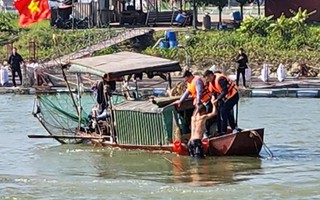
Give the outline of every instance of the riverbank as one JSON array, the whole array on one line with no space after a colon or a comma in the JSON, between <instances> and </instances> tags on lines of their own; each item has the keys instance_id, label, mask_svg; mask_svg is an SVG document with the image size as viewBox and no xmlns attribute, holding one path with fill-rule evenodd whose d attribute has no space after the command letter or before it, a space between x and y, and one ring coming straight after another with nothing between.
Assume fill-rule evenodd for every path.
<instances>
[{"instance_id":1,"label":"riverbank","mask_svg":"<svg viewBox=\"0 0 320 200\"><path fill-rule=\"evenodd\" d=\"M246 97L301 97L320 98L320 79L316 78L300 78L288 77L285 81L281 82L277 81L275 78L271 78L268 82L264 82L257 78L258 77L253 77L248 83L248 88L244 88L240 85L239 89L241 96ZM63 87L27 87L16 87L18 88L10 87L0 87L0 94L4 94L9 93L17 94L32 95L36 93L36 91L56 91L67 90ZM156 89L161 89L165 90L166 85L155 85ZM177 77L173 77L173 82L181 81L181 78ZM145 84L143 81L139 84ZM147 84L150 84L149 80ZM242 83L240 80L240 84Z\"/></svg>"},{"instance_id":2,"label":"riverbank","mask_svg":"<svg viewBox=\"0 0 320 200\"><path fill-rule=\"evenodd\" d=\"M281 62L289 73L293 72L297 66L301 64L305 65L309 68L308 72L310 77L320 76L319 69L320 60L318 54L320 48L318 36L320 32L319 26L311 24L304 24L301 27L294 23L296 18L287 18L285 21L290 28L282 29L283 25L267 18L253 19L249 18L245 20L240 28L236 29L233 27L232 12L240 8L225 8L223 12L223 23L228 24L227 29L221 30L217 30L217 23L218 17L216 8L210 15L212 23L212 29L205 31L195 31L190 27L185 27L181 28L168 23L163 27L125 26L126 27L115 26L109 29L104 29L66 30L52 29L47 21L40 22L28 29L19 30L18 35L22 36L14 44L25 58L32 54L28 53L29 42L36 38L37 48L37 56L40 61L50 60L72 53L80 52L84 48L89 49L91 55L99 55L117 52L125 50L177 60L185 66L188 59L191 67L193 68L205 69L214 65L222 67L233 68L235 67L234 59L239 47L243 47L248 55L250 65L254 74L260 71L263 64L268 64L272 73L274 73ZM146 29L155 31L154 38L145 40L141 37L137 37L112 45L106 45L105 48L95 52L91 52L93 46L107 40L113 41L120 34L126 34L129 30ZM185 48L173 48L169 49L153 48L159 38L164 38L164 30L172 30L176 30L179 45ZM256 8L250 8L245 10L245 17L256 16ZM8 49L4 46L0 51L0 55L4 60ZM283 37L280 33L292 30L289 37ZM203 21L203 11L198 17L199 22ZM279 29L271 29L270 27L279 27ZM290 25L297 25L296 29ZM297 29L297 27L303 28L303 30ZM305 18L299 19L304 22ZM263 27L265 23L267 27Z\"/></svg>"}]
</instances>

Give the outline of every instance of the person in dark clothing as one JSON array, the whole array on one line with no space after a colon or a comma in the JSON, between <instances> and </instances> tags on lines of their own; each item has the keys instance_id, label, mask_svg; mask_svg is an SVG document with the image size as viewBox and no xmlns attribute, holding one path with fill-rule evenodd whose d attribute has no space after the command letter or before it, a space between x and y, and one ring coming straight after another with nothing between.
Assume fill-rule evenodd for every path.
<instances>
[{"instance_id":1,"label":"person in dark clothing","mask_svg":"<svg viewBox=\"0 0 320 200\"><path fill-rule=\"evenodd\" d=\"M19 77L20 81L20 84L22 84L22 80L21 65L24 61L20 54L17 53L17 49L14 47L8 61L10 65L12 72L12 80L14 87L16 87L15 76L17 72Z\"/></svg>"},{"instance_id":2,"label":"person in dark clothing","mask_svg":"<svg viewBox=\"0 0 320 200\"><path fill-rule=\"evenodd\" d=\"M99 114L103 113L103 112L108 106L108 102L107 102L112 95L112 94L116 89L116 81L114 80L110 80L108 74L105 74L103 78L103 81L100 81L97 85L97 93L96 100L99 105Z\"/></svg>"},{"instance_id":3,"label":"person in dark clothing","mask_svg":"<svg viewBox=\"0 0 320 200\"><path fill-rule=\"evenodd\" d=\"M109 103L109 98L111 98L112 94L116 89L116 81L109 78L108 74L104 74L103 80L99 81L96 82L91 89L91 91L95 93L96 99L96 104L89 115L88 116L88 126L92 131L93 129L93 123L94 117L97 121L101 120L105 120L111 116L111 114L109 110L108 111Z\"/></svg>"},{"instance_id":4,"label":"person in dark clothing","mask_svg":"<svg viewBox=\"0 0 320 200\"><path fill-rule=\"evenodd\" d=\"M228 122L234 133L238 131L236 122L235 121L233 113L233 107L237 104L239 100L239 96L237 87L235 83L230 79L226 76L221 73L214 73L210 70L207 70L204 75L204 76L207 80L209 83L209 91L213 93L217 96L216 100L218 104L218 135L222 135L227 133L227 128Z\"/></svg>"},{"instance_id":5,"label":"person in dark clothing","mask_svg":"<svg viewBox=\"0 0 320 200\"><path fill-rule=\"evenodd\" d=\"M245 72L246 68L248 68L247 64L248 62L248 58L246 54L245 55L244 50L245 49L241 48L240 47L239 52L236 58L237 66L237 77L236 82L237 86L239 86L239 82L240 74L242 74L243 84L244 87L246 87L246 83Z\"/></svg>"}]
</instances>

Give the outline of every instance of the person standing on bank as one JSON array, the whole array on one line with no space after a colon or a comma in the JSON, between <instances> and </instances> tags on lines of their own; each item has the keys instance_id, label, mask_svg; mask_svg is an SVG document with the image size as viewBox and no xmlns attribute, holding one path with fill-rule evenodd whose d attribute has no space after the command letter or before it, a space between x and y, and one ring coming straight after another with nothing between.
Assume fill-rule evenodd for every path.
<instances>
[{"instance_id":1,"label":"person standing on bank","mask_svg":"<svg viewBox=\"0 0 320 200\"><path fill-rule=\"evenodd\" d=\"M239 86L239 82L240 74L242 74L243 86L244 87L246 87L246 84L245 71L248 67L247 65L248 61L248 57L247 56L244 52L244 50L245 49L241 48L240 47L239 52L236 58L237 66L237 77L236 82L237 86Z\"/></svg>"},{"instance_id":2,"label":"person standing on bank","mask_svg":"<svg viewBox=\"0 0 320 200\"><path fill-rule=\"evenodd\" d=\"M17 49L14 47L12 50L12 54L10 56L8 61L10 65L12 73L12 80L14 87L17 87L15 80L15 77L17 71L20 80L20 84L22 85L22 81L21 64L25 63L24 62L24 61L20 54L18 52L17 54Z\"/></svg>"},{"instance_id":3,"label":"person standing on bank","mask_svg":"<svg viewBox=\"0 0 320 200\"><path fill-rule=\"evenodd\" d=\"M182 102L190 95L192 96L193 100L193 105L195 106L195 110L196 110L204 106L206 109L206 113L211 113L212 109L211 96L212 96L203 80L200 76L195 76L188 70L184 72L183 77L185 81L186 83L187 81L187 88L183 95L181 97L176 103L177 103L179 107L181 103ZM212 122L212 120L207 120L206 123L206 136L208 136Z\"/></svg>"},{"instance_id":4,"label":"person standing on bank","mask_svg":"<svg viewBox=\"0 0 320 200\"><path fill-rule=\"evenodd\" d=\"M223 74L219 72L215 73L208 69L204 74L204 76L209 83L209 91L218 96L216 100L218 103L218 118L217 116L218 122L218 136L223 135L227 133L228 120L230 126L234 132L238 132L237 126L235 121L234 116L232 111L234 106L238 103L239 99L238 89L235 83L229 78Z\"/></svg>"}]
</instances>

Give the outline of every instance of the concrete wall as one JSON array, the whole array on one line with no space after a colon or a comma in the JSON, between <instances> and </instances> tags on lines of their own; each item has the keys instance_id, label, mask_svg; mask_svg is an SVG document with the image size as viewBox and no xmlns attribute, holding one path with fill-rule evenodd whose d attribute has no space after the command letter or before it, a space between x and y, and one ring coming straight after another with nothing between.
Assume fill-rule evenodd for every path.
<instances>
[{"instance_id":1,"label":"concrete wall","mask_svg":"<svg viewBox=\"0 0 320 200\"><path fill-rule=\"evenodd\" d=\"M292 16L291 12L288 10L291 9L297 11L300 6L303 10L306 9L310 12L314 10L317 10L317 12L309 17L310 21L320 21L320 0L266 0L265 3L265 15L268 16L272 15L276 18L280 17L283 12L287 17Z\"/></svg>"}]
</instances>

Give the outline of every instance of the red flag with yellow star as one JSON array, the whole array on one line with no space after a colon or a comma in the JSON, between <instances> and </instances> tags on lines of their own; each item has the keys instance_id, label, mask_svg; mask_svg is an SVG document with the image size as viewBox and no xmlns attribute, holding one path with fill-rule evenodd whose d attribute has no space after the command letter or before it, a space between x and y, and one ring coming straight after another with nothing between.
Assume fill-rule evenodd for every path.
<instances>
[{"instance_id":1,"label":"red flag with yellow star","mask_svg":"<svg viewBox=\"0 0 320 200\"><path fill-rule=\"evenodd\" d=\"M31 24L50 17L50 8L49 10L48 0L18 0L14 2L14 6L15 6L19 13L19 26L22 27L27 26Z\"/></svg>"}]
</instances>

